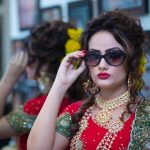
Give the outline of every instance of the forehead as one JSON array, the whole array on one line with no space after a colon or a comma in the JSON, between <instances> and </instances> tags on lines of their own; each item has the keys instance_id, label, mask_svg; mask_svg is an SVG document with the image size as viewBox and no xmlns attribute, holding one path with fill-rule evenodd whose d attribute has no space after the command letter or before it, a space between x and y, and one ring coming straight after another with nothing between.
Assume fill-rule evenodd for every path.
<instances>
[{"instance_id":1,"label":"forehead","mask_svg":"<svg viewBox=\"0 0 150 150\"><path fill-rule=\"evenodd\" d=\"M89 49L97 49L95 50L105 51L107 49L114 48L112 47L117 47L121 49L123 49L123 47L119 44L111 33L107 31L100 31L96 33L91 37L91 39L89 41Z\"/></svg>"}]
</instances>

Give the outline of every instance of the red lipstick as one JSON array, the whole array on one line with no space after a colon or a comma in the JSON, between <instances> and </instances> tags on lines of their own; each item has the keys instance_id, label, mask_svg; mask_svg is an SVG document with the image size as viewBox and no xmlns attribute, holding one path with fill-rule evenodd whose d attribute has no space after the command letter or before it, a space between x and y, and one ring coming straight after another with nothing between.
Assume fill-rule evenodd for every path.
<instances>
[{"instance_id":1,"label":"red lipstick","mask_svg":"<svg viewBox=\"0 0 150 150\"><path fill-rule=\"evenodd\" d=\"M103 72L100 73L96 76L99 76L97 77L101 79L105 79L109 78L110 74Z\"/></svg>"}]
</instances>

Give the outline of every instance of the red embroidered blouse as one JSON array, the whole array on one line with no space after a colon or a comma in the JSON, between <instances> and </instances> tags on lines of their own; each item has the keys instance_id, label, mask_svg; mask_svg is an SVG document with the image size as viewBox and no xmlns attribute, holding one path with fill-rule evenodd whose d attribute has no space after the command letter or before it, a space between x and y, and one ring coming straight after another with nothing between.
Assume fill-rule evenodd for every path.
<instances>
[{"instance_id":1,"label":"red embroidered blouse","mask_svg":"<svg viewBox=\"0 0 150 150\"><path fill-rule=\"evenodd\" d=\"M22 112L26 114L27 116L32 117L30 116L34 116L36 117L40 111L47 97L47 95L41 95L43 96L39 96L30 100L26 103L24 104ZM27 150L27 142L28 134L25 134L19 137L19 139L18 150ZM63 111L62 110L68 105L72 103L66 98L64 98L60 108L59 113Z\"/></svg>"},{"instance_id":2,"label":"red embroidered blouse","mask_svg":"<svg viewBox=\"0 0 150 150\"><path fill-rule=\"evenodd\" d=\"M80 137L80 141L82 141L82 145L84 145L84 149L87 150L92 150L96 149L99 143L103 138L108 130L108 129L101 127L94 122L91 116L88 121L88 126L82 133ZM117 137L115 139L113 144L112 145L111 150L126 150L130 141L130 136L132 127L132 123L135 117L135 113L133 113L127 121L126 121L122 130L118 132ZM74 103L68 106L61 114L69 113L71 116L78 110L82 103L81 100L80 102Z\"/></svg>"}]
</instances>

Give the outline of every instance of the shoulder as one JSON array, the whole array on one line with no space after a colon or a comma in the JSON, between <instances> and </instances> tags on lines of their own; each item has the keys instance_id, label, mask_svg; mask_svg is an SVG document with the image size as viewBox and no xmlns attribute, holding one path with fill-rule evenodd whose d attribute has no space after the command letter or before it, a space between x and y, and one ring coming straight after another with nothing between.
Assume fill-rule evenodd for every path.
<instances>
[{"instance_id":1,"label":"shoulder","mask_svg":"<svg viewBox=\"0 0 150 150\"><path fill-rule=\"evenodd\" d=\"M29 100L30 101L26 101L28 102L24 104L23 108L24 112L25 112L30 115L38 115L38 114L42 107L47 97L47 95L41 95L37 97Z\"/></svg>"},{"instance_id":2,"label":"shoulder","mask_svg":"<svg viewBox=\"0 0 150 150\"><path fill-rule=\"evenodd\" d=\"M137 113L140 112L138 113L143 113L149 115L150 115L150 99L143 99L138 109Z\"/></svg>"},{"instance_id":3,"label":"shoulder","mask_svg":"<svg viewBox=\"0 0 150 150\"><path fill-rule=\"evenodd\" d=\"M66 107L65 108L61 113L61 114L64 113L68 112L71 116L76 112L77 112L83 103L83 101L77 101L79 102L75 102L71 104Z\"/></svg>"},{"instance_id":4,"label":"shoulder","mask_svg":"<svg viewBox=\"0 0 150 150\"><path fill-rule=\"evenodd\" d=\"M6 115L6 118L8 122L15 132L19 134L29 133L36 118L35 116L29 115L23 111L23 107L21 106L20 106L14 111L13 111Z\"/></svg>"},{"instance_id":5,"label":"shoulder","mask_svg":"<svg viewBox=\"0 0 150 150\"><path fill-rule=\"evenodd\" d=\"M148 99L143 99L136 112L136 114L134 122L132 127L131 138L129 146L129 149L139 149L139 147L142 149L147 149L148 144L149 146L150 128L150 100Z\"/></svg>"},{"instance_id":6,"label":"shoulder","mask_svg":"<svg viewBox=\"0 0 150 150\"><path fill-rule=\"evenodd\" d=\"M148 99L143 99L140 104L136 112L136 118L135 119L139 121L139 125L140 123L144 125L144 122L148 122L149 119L148 119L150 116L150 100Z\"/></svg>"},{"instance_id":7,"label":"shoulder","mask_svg":"<svg viewBox=\"0 0 150 150\"><path fill-rule=\"evenodd\" d=\"M61 111L61 113L57 119L56 127L56 131L60 134L64 136L69 139L72 137L71 127L73 123L72 120L72 115L79 110L80 106L82 105L83 101L77 101L79 102L72 103L72 104L67 106L64 110L62 113Z\"/></svg>"}]
</instances>

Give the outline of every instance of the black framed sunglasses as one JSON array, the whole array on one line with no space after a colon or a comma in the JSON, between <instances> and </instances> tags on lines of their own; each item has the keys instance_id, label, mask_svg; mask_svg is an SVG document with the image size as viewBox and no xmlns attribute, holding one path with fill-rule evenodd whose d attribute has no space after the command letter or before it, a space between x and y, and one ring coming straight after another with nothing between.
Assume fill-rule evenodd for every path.
<instances>
[{"instance_id":1,"label":"black framed sunglasses","mask_svg":"<svg viewBox=\"0 0 150 150\"><path fill-rule=\"evenodd\" d=\"M96 50L92 50L88 51L84 59L86 64L89 66L95 66L99 64L102 58L104 58L107 63L112 66L118 66L124 63L126 57L126 53L122 50L118 48L114 48L106 50L107 52L103 55L101 55L100 51Z\"/></svg>"}]
</instances>

